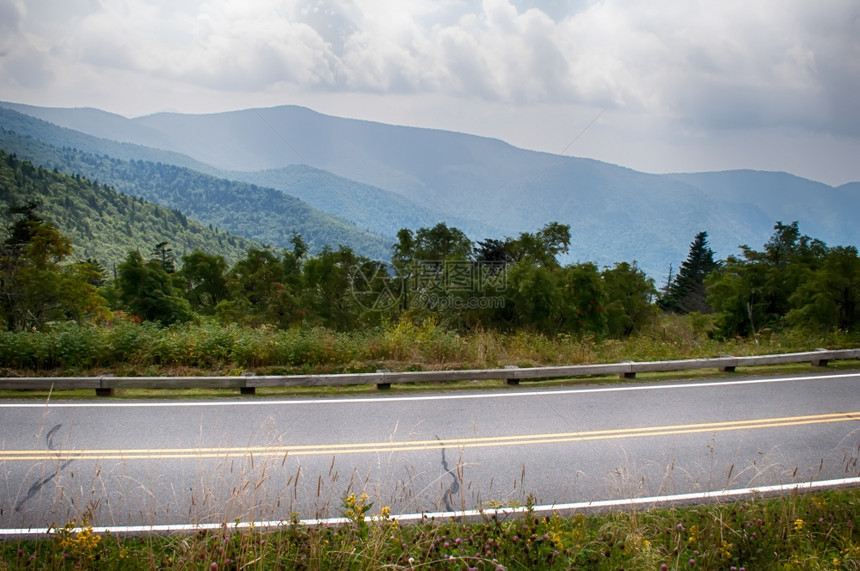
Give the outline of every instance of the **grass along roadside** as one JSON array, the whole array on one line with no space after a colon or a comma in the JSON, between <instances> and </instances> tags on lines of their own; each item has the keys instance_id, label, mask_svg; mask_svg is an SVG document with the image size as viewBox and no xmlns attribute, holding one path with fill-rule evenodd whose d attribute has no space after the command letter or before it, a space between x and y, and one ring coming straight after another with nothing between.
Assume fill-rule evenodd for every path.
<instances>
[{"instance_id":1,"label":"grass along roadside","mask_svg":"<svg viewBox=\"0 0 860 571\"><path fill-rule=\"evenodd\" d=\"M429 520L401 526L384 506L373 506L364 495L349 495L341 499L342 525L310 526L286 519L274 532L227 522L219 530L186 534L127 537L96 534L86 522L72 522L45 539L0 541L0 569L367 569L450 569L455 570L546 569L795 569L860 570L860 487L695 506L589 513L540 515L527 508L524 513L508 516L486 515L477 521Z\"/></svg>"},{"instance_id":2,"label":"grass along roadside","mask_svg":"<svg viewBox=\"0 0 860 571\"><path fill-rule=\"evenodd\" d=\"M803 351L821 347L836 349L860 345L860 336L838 332L814 335L790 331L780 334L765 332L756 339L714 340L688 316L665 315L655 320L649 328L624 339L599 339L562 335L551 337L525 331L503 332L479 329L461 333L449 330L430 320L418 325L406 320L365 331L341 332L316 327L279 330L269 327L250 328L206 322L162 328L149 323L116 322L108 325L61 323L49 327L46 331L0 332L0 372L5 376L92 376L110 373L119 376L212 374L231 375L253 372L260 374L293 374L371 372L381 368L396 371L445 369L485 369L515 365L521 367L631 361L654 361L726 355L740 356Z\"/></svg>"},{"instance_id":3,"label":"grass along roadside","mask_svg":"<svg viewBox=\"0 0 860 571\"><path fill-rule=\"evenodd\" d=\"M337 332L319 328L280 331L266 327L253 329L204 323L162 328L149 324L119 323L107 326L63 324L44 332L0 333L0 376L96 376L110 374L117 376L234 376L250 373L263 375L318 374L370 372L382 369L393 371L418 371L499 368L509 365L521 367L652 361L797 352L822 347L834 349L860 346L860 336L841 333L814 335L790 331L782 334L766 332L755 339L716 340L691 316L663 315L644 331L622 340L545 336L522 331L507 333L477 329L460 335L429 321L419 325L406 321L364 332ZM214 398L237 394L235 389L128 389L116 391L120 398ZM331 387L260 388L256 393L262 397L348 395L376 393L375 385ZM394 392L409 393L427 391L507 388L503 380L497 381L393 384ZM92 399L92 390L61 391L3 391L0 399ZM640 374L635 382L730 377L709 369ZM822 369L805 364L743 368L738 372L749 375L820 373ZM619 382L616 376L526 381L520 386L554 386ZM831 362L829 369L860 369L860 361Z\"/></svg>"}]
</instances>

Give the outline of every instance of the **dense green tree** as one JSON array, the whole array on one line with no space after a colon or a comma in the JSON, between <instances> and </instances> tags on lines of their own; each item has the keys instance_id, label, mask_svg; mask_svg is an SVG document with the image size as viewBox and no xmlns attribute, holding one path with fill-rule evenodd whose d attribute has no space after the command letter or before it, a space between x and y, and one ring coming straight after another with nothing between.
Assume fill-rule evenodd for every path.
<instances>
[{"instance_id":1,"label":"dense green tree","mask_svg":"<svg viewBox=\"0 0 860 571\"><path fill-rule=\"evenodd\" d=\"M653 302L656 291L653 280L645 275L636 265L625 262L615 264L613 268L604 270L601 275L607 300L606 311L608 332L611 337L626 337L647 325L655 317L657 309Z\"/></svg>"},{"instance_id":2,"label":"dense green tree","mask_svg":"<svg viewBox=\"0 0 860 571\"><path fill-rule=\"evenodd\" d=\"M306 243L300 234L294 232L290 240L293 250L284 252L283 261L284 277L285 283L289 284L293 291L298 291L301 287L302 271L302 267L308 253L309 249Z\"/></svg>"},{"instance_id":3,"label":"dense green tree","mask_svg":"<svg viewBox=\"0 0 860 571\"><path fill-rule=\"evenodd\" d=\"M72 244L53 224L42 219L36 212L39 205L35 202L29 202L23 206L12 209L12 214L20 216L6 231L7 237L0 246L0 317L8 330L18 330L30 327L39 328L49 321L72 318L78 320L105 309L105 302L91 282L95 276L88 266L81 264L63 264L72 253Z\"/></svg>"},{"instance_id":4,"label":"dense green tree","mask_svg":"<svg viewBox=\"0 0 860 571\"><path fill-rule=\"evenodd\" d=\"M337 329L354 329L374 323L379 323L382 316L392 304L386 297L390 293L385 289L390 282L382 265L361 256L357 256L351 248L341 245L336 251L325 247L317 256L308 260L304 265L303 281L305 285L302 301L304 306L308 308L311 318L316 322Z\"/></svg>"},{"instance_id":5,"label":"dense green tree","mask_svg":"<svg viewBox=\"0 0 860 571\"><path fill-rule=\"evenodd\" d=\"M122 309L142 320L155 321L165 325L192 320L194 316L189 302L174 287L172 279L159 260L145 260L139 251L130 251L125 261L118 266L118 274L115 285L117 299Z\"/></svg>"},{"instance_id":6,"label":"dense green tree","mask_svg":"<svg viewBox=\"0 0 860 571\"><path fill-rule=\"evenodd\" d=\"M800 234L797 222L787 225L778 222L774 227L774 233L761 251L757 251L747 246L741 246L742 257L730 256L720 268L709 275L705 281L708 292L708 302L719 315L720 332L724 335L754 335L764 329L779 329L785 325L785 317L793 308L793 297L800 287L818 270L828 250L825 243Z\"/></svg>"},{"instance_id":7,"label":"dense green tree","mask_svg":"<svg viewBox=\"0 0 860 571\"><path fill-rule=\"evenodd\" d=\"M415 269L415 235L410 229L404 228L397 232L397 243L392 246L392 254L393 286L394 292L398 297L398 309L402 312L409 310L412 291L412 280Z\"/></svg>"},{"instance_id":8,"label":"dense green tree","mask_svg":"<svg viewBox=\"0 0 860 571\"><path fill-rule=\"evenodd\" d=\"M563 303L560 308L562 325L561 331L582 335L594 335L600 337L606 336L608 329L608 321L606 307L608 301L604 284L597 266L589 262L565 266L560 271L560 289L559 296Z\"/></svg>"},{"instance_id":9,"label":"dense green tree","mask_svg":"<svg viewBox=\"0 0 860 571\"><path fill-rule=\"evenodd\" d=\"M560 266L557 259L559 254L567 254L571 241L570 226L552 222L534 234L526 232L522 233L515 239L506 239L504 250L508 258L514 262L527 262L535 266L556 267Z\"/></svg>"},{"instance_id":10,"label":"dense green tree","mask_svg":"<svg viewBox=\"0 0 860 571\"><path fill-rule=\"evenodd\" d=\"M788 314L788 321L793 325L802 329L855 331L860 325L860 259L856 247L836 247L829 250L823 257L820 264L798 288L791 299L794 308Z\"/></svg>"},{"instance_id":11,"label":"dense green tree","mask_svg":"<svg viewBox=\"0 0 860 571\"><path fill-rule=\"evenodd\" d=\"M559 277L547 268L526 263L516 263L508 270L505 297L506 313L515 319L510 325L519 328L525 328L548 333L555 333L559 326L562 289L558 285Z\"/></svg>"},{"instance_id":12,"label":"dense green tree","mask_svg":"<svg viewBox=\"0 0 860 571\"><path fill-rule=\"evenodd\" d=\"M228 266L223 256L210 255L198 250L188 255L182 257L182 268L179 275L186 280L185 290L187 298L195 310L209 313L213 312L215 307L222 301L229 299L230 295L226 275Z\"/></svg>"},{"instance_id":13,"label":"dense green tree","mask_svg":"<svg viewBox=\"0 0 860 571\"><path fill-rule=\"evenodd\" d=\"M154 248L151 255L151 259L159 263L162 269L171 274L176 271L174 250L170 247L168 242L164 241L157 244Z\"/></svg>"},{"instance_id":14,"label":"dense green tree","mask_svg":"<svg viewBox=\"0 0 860 571\"><path fill-rule=\"evenodd\" d=\"M461 230L448 226L444 223L440 223L431 228L421 228L416 232L414 242L414 258L426 264L441 262L447 260L468 260L472 251L472 242Z\"/></svg>"},{"instance_id":15,"label":"dense green tree","mask_svg":"<svg viewBox=\"0 0 860 571\"><path fill-rule=\"evenodd\" d=\"M228 273L228 286L231 292L229 300L223 300L216 306L216 310L225 320L242 322L254 325L270 324L285 327L299 319L299 308L297 304L298 292L292 290L286 280L284 263L273 250L251 248L246 257L238 261Z\"/></svg>"},{"instance_id":16,"label":"dense green tree","mask_svg":"<svg viewBox=\"0 0 860 571\"><path fill-rule=\"evenodd\" d=\"M687 258L682 264L678 273L668 285L666 293L660 300L660 307L665 310L684 314L693 312L710 313L712 309L707 301L707 291L705 285L705 278L720 265L714 258L714 252L708 245L707 232L698 232L691 244Z\"/></svg>"},{"instance_id":17,"label":"dense green tree","mask_svg":"<svg viewBox=\"0 0 860 571\"><path fill-rule=\"evenodd\" d=\"M395 295L399 296L399 305L401 312L406 312L416 320L424 319L431 313L442 320L447 326L458 327L462 324L463 308L462 303L474 294L472 251L472 242L461 230L440 223L431 228L421 228L414 233L410 230L404 229L398 232L398 242L394 245L392 262L395 276L393 286Z\"/></svg>"},{"instance_id":18,"label":"dense green tree","mask_svg":"<svg viewBox=\"0 0 860 571\"><path fill-rule=\"evenodd\" d=\"M510 263L514 261L508 252L508 245L506 241L489 238L475 243L473 254L474 259L479 263Z\"/></svg>"}]
</instances>

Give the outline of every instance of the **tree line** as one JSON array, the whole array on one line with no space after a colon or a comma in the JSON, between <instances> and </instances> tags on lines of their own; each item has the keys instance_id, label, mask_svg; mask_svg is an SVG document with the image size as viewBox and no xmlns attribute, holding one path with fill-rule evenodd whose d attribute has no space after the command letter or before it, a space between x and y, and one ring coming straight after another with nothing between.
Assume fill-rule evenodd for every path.
<instances>
[{"instance_id":1,"label":"tree line","mask_svg":"<svg viewBox=\"0 0 860 571\"><path fill-rule=\"evenodd\" d=\"M343 331L371 327L406 318L419 322L429 317L456 331L482 327L500 330L528 329L545 334L622 338L642 329L661 312L711 314L719 336L749 336L790 327L830 331L853 331L860 323L860 261L856 247L832 246L801 234L797 224L776 223L772 237L759 251L744 245L740 255L716 261L704 231L692 241L687 258L659 291L635 263L622 262L601 269L592 263L561 264L559 257L568 254L571 243L570 227L556 222L511 238L472 241L460 230L442 223L418 230L400 229L388 264L356 254L350 247L324 248L312 257L303 236L293 234L286 249L251 248L231 266L222 255L197 250L177 258L168 242L156 243L143 252L132 249L110 274L96 259L74 260L72 241L40 213L40 203L31 201L12 207L0 246L0 326L13 331L40 328L51 321L92 319L118 312L130 319L167 325L207 317L226 323L284 328L313 324ZM9 173L26 178L25 163Z\"/></svg>"}]
</instances>

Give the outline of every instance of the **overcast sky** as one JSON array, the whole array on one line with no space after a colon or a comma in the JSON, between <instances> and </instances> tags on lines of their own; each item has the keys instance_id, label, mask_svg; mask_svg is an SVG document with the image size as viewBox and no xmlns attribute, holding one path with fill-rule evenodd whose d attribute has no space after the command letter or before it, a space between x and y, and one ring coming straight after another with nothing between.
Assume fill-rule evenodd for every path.
<instances>
[{"instance_id":1,"label":"overcast sky","mask_svg":"<svg viewBox=\"0 0 860 571\"><path fill-rule=\"evenodd\" d=\"M297 103L327 114L459 131L500 138L520 147L594 158L648 172L717 170L735 168L782 170L832 184L860 181L860 3L856 0L548 0L540 3L521 0L247 0L225 1L171 0L0 0L0 99L43 106L92 106L131 117L166 110L198 113Z\"/></svg>"}]
</instances>

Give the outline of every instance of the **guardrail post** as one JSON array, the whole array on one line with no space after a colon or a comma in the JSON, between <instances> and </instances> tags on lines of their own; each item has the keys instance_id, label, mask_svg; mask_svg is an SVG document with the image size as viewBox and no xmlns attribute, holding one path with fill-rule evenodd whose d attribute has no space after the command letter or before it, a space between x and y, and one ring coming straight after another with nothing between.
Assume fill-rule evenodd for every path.
<instances>
[{"instance_id":1,"label":"guardrail post","mask_svg":"<svg viewBox=\"0 0 860 571\"><path fill-rule=\"evenodd\" d=\"M506 380L506 384L510 386L514 386L519 385L519 379L512 376L509 376ZM515 365L505 365L504 368L512 370L520 368Z\"/></svg>"},{"instance_id":2,"label":"guardrail post","mask_svg":"<svg viewBox=\"0 0 860 571\"><path fill-rule=\"evenodd\" d=\"M810 361L813 367L826 367L828 364L828 358L814 358ZM820 352L825 352L827 349L820 348L816 348L815 351Z\"/></svg>"},{"instance_id":3,"label":"guardrail post","mask_svg":"<svg viewBox=\"0 0 860 571\"><path fill-rule=\"evenodd\" d=\"M735 372L736 370L736 365L723 365L718 368L719 372ZM731 355L723 355L720 357L730 358L734 357Z\"/></svg>"},{"instance_id":4,"label":"guardrail post","mask_svg":"<svg viewBox=\"0 0 860 571\"><path fill-rule=\"evenodd\" d=\"M103 386L103 379L108 378L116 376L112 374L106 374L99 377L101 387L95 389L96 391L96 396L103 397L115 396L115 389L113 388Z\"/></svg>"},{"instance_id":5,"label":"guardrail post","mask_svg":"<svg viewBox=\"0 0 860 571\"><path fill-rule=\"evenodd\" d=\"M620 379L635 379L636 375L636 372L632 370L633 361L626 361L622 363L628 364L630 370L620 373L619 376Z\"/></svg>"},{"instance_id":6,"label":"guardrail post","mask_svg":"<svg viewBox=\"0 0 860 571\"><path fill-rule=\"evenodd\" d=\"M391 383L381 382L383 383L377 383L377 390L389 390L391 387ZM392 372L388 369L377 369L375 373L381 374L384 380L384 374Z\"/></svg>"},{"instance_id":7,"label":"guardrail post","mask_svg":"<svg viewBox=\"0 0 860 571\"><path fill-rule=\"evenodd\" d=\"M256 387L240 386L240 395L256 395ZM254 377L256 373L250 372L246 372L241 375L246 378Z\"/></svg>"}]
</instances>

